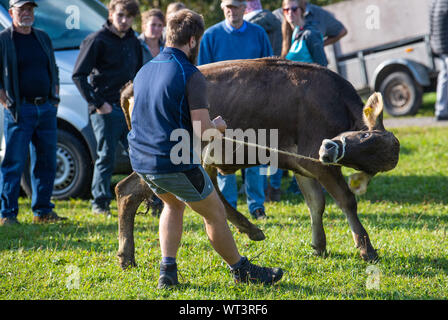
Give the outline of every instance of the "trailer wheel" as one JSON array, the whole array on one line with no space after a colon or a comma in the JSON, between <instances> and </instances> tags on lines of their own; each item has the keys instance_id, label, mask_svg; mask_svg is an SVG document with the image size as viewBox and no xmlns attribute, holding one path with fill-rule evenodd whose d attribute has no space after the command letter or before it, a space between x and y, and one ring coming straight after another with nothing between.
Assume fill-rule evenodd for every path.
<instances>
[{"instance_id":1,"label":"trailer wheel","mask_svg":"<svg viewBox=\"0 0 448 320\"><path fill-rule=\"evenodd\" d=\"M392 116L396 116L415 115L422 103L422 96L423 90L421 86L414 80L412 76L405 72L400 71L398 72L394 72L387 76L380 84L379 89L383 96L385 109L388 114Z\"/></svg>"}]
</instances>

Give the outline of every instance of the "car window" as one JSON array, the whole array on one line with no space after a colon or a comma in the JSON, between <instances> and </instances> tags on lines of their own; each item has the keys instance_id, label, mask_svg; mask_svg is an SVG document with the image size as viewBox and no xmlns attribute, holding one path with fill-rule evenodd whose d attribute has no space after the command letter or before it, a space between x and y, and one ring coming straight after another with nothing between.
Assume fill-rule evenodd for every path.
<instances>
[{"instance_id":1,"label":"car window","mask_svg":"<svg viewBox=\"0 0 448 320\"><path fill-rule=\"evenodd\" d=\"M91 0L36 0L38 6L35 10L35 22L33 26L46 31L52 40L53 45L55 49L77 48L88 34L99 30L105 22L107 18L107 9L98 2ZM5 8L9 7L8 0L0 0L0 2Z\"/></svg>"}]
</instances>

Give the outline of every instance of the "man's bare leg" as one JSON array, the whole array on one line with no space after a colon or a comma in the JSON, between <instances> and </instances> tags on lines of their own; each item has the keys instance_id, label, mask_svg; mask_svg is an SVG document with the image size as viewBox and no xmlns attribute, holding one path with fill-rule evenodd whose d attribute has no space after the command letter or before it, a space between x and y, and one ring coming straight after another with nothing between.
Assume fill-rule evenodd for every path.
<instances>
[{"instance_id":1,"label":"man's bare leg","mask_svg":"<svg viewBox=\"0 0 448 320\"><path fill-rule=\"evenodd\" d=\"M207 234L213 247L226 263L230 265L236 264L241 258L226 219L225 211L224 207L215 190L205 199L200 201L187 203L191 209L201 215L204 219ZM176 257L177 252L182 234L183 215L185 204L170 193L166 193L157 195L164 203L164 209L161 216L159 224L159 233L162 256L169 257Z\"/></svg>"}]
</instances>

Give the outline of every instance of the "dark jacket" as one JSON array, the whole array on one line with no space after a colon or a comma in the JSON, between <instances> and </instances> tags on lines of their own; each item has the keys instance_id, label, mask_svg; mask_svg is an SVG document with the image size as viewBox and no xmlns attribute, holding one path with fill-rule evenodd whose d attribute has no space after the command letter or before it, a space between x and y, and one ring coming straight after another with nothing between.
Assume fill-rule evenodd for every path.
<instances>
[{"instance_id":1,"label":"dark jacket","mask_svg":"<svg viewBox=\"0 0 448 320\"><path fill-rule=\"evenodd\" d=\"M256 14L251 18L247 21L256 24L262 27L266 32L268 36L275 56L280 56L282 47L282 38L281 23L277 17L271 12L267 10L263 10Z\"/></svg>"},{"instance_id":2,"label":"dark jacket","mask_svg":"<svg viewBox=\"0 0 448 320\"><path fill-rule=\"evenodd\" d=\"M0 81L0 89L5 90L7 101L7 106L16 121L21 104L21 100L22 98L19 91L19 80L17 58L13 37L13 28L12 26L0 32L0 68L1 72ZM50 38L44 31L35 28L31 28L33 33L45 52L49 59L51 88L50 96L48 98L50 103L54 105L58 104L60 100L56 92L56 87L59 86L58 68L56 64L53 47Z\"/></svg>"},{"instance_id":3,"label":"dark jacket","mask_svg":"<svg viewBox=\"0 0 448 320\"><path fill-rule=\"evenodd\" d=\"M431 47L434 53L439 55L442 54L448 54L448 0L433 0L431 4L430 11L430 41Z\"/></svg>"},{"instance_id":4,"label":"dark jacket","mask_svg":"<svg viewBox=\"0 0 448 320\"><path fill-rule=\"evenodd\" d=\"M110 104L119 103L121 89L128 81L133 79L142 65L142 54L141 45L134 32L131 28L122 39L112 32L110 22L106 22L102 29L89 35L82 43L80 47L80 51L75 65L72 78L81 94L88 103L90 113L94 112L106 102Z\"/></svg>"}]
</instances>

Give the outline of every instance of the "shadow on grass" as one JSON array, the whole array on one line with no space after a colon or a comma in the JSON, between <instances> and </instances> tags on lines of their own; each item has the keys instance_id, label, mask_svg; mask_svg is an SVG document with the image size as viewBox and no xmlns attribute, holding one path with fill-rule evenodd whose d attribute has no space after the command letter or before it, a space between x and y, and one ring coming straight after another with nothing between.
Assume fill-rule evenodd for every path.
<instances>
[{"instance_id":1,"label":"shadow on grass","mask_svg":"<svg viewBox=\"0 0 448 320\"><path fill-rule=\"evenodd\" d=\"M378 201L388 201L396 203L404 203L415 204L432 202L430 203L448 204L448 176L432 175L434 176L395 176L377 175L370 182L367 193L359 197L358 200L369 200L373 202ZM303 195L286 194L282 196L282 201L294 205L304 203ZM327 203L334 203L333 199L326 193Z\"/></svg>"}]
</instances>

